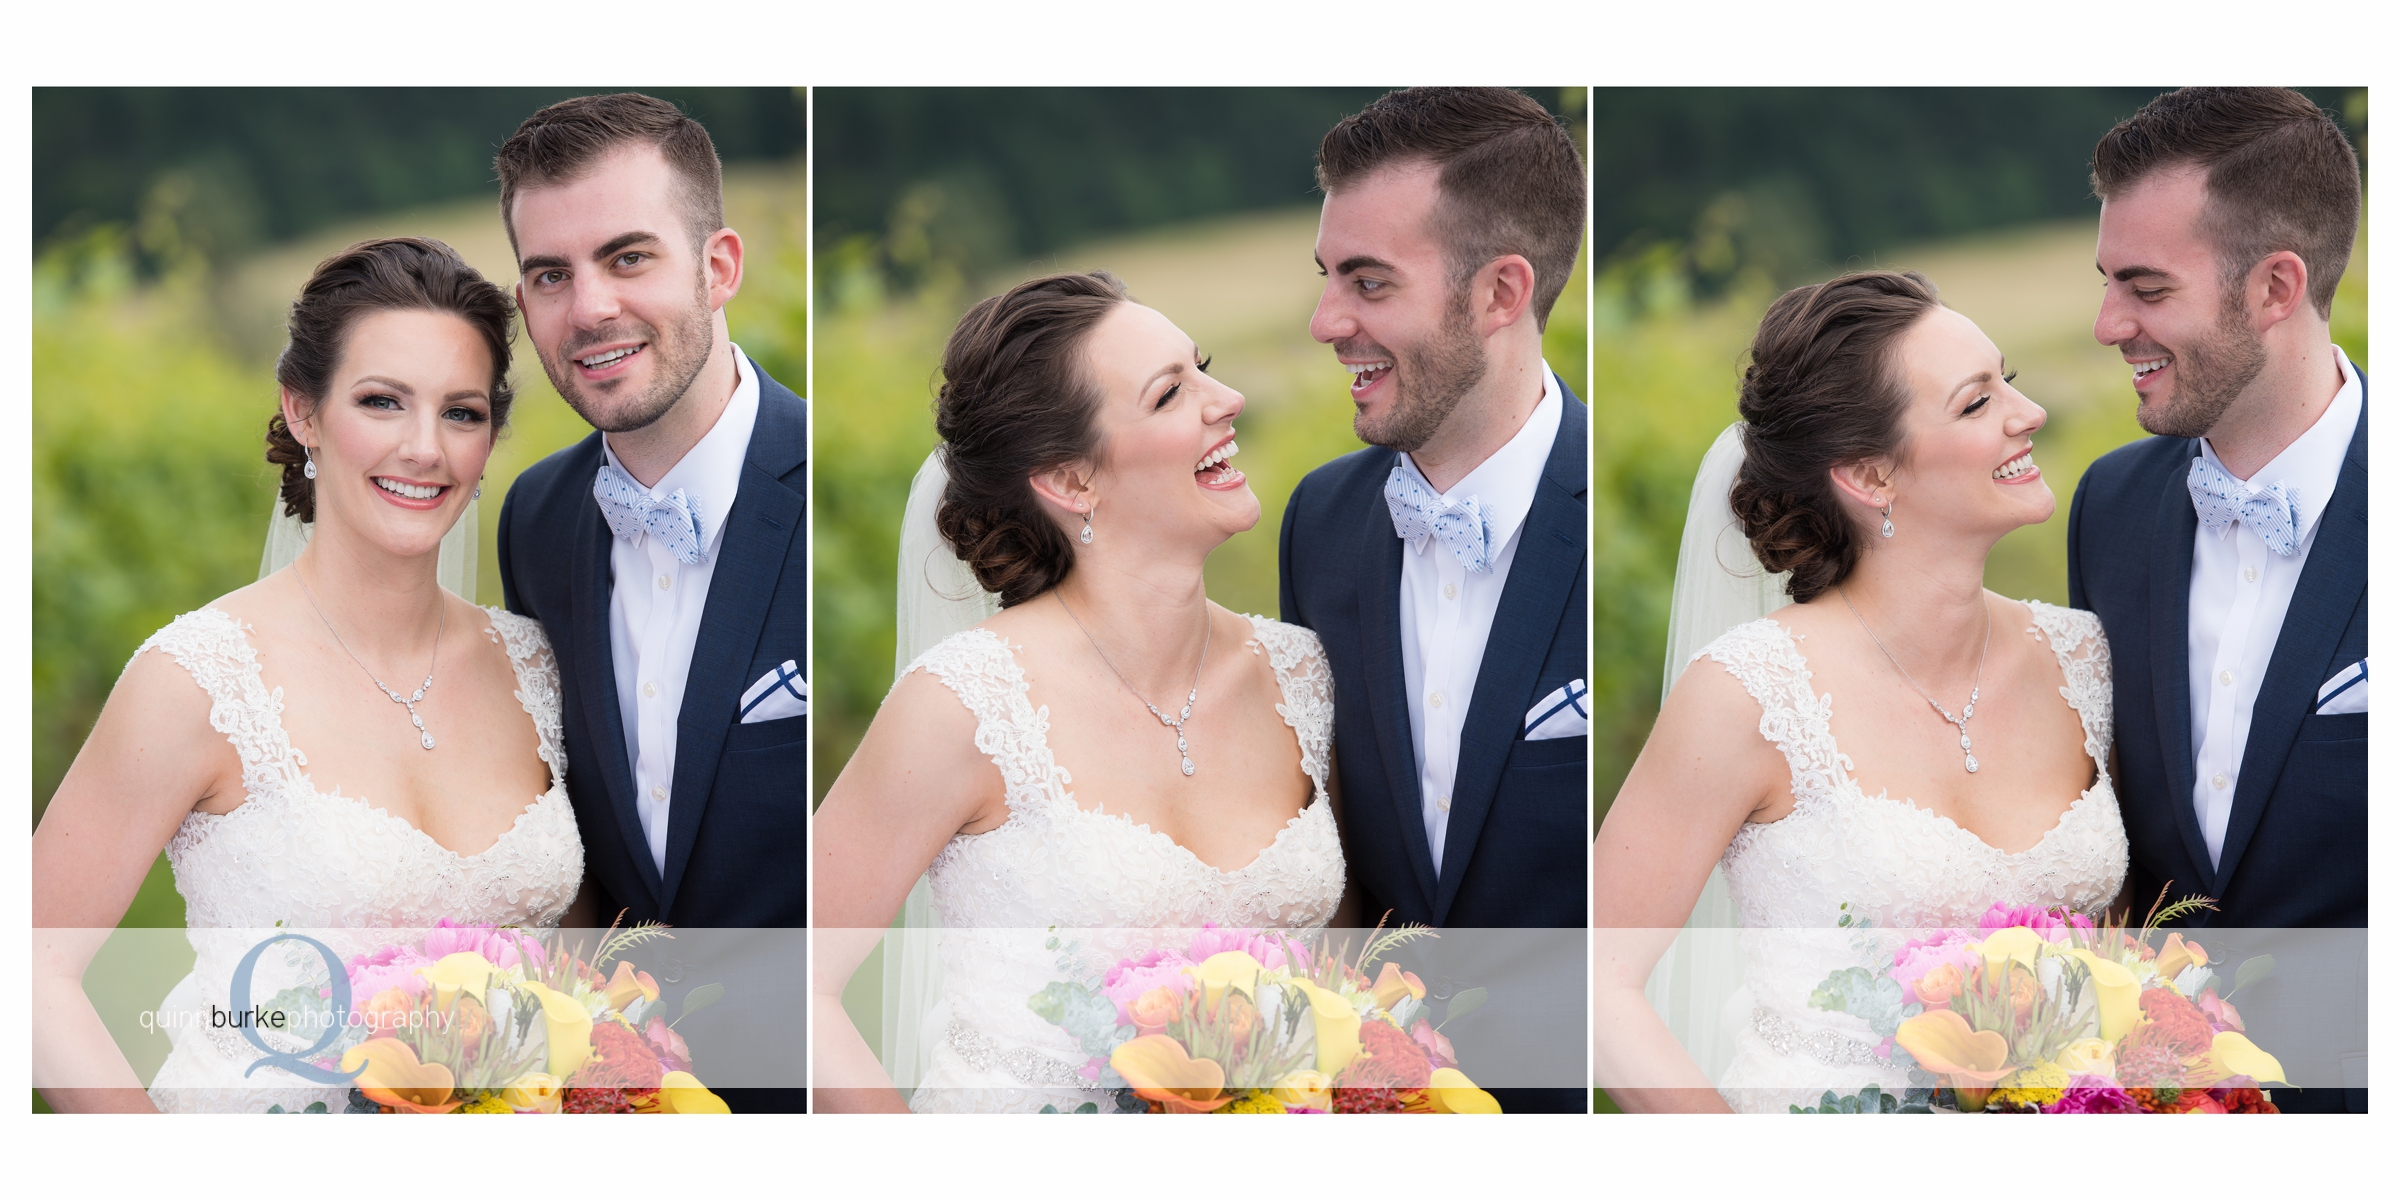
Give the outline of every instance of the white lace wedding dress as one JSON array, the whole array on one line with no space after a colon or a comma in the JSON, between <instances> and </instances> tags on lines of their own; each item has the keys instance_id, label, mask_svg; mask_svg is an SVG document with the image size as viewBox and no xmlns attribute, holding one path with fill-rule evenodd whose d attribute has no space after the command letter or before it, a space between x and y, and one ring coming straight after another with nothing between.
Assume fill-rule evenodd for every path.
<instances>
[{"instance_id":1,"label":"white lace wedding dress","mask_svg":"<svg viewBox=\"0 0 2400 1200\"><path fill-rule=\"evenodd\" d=\"M2090 914L2114 899L2126 875L2127 843L2113 787L2103 770L2036 845L2018 853L2003 853L1951 821L1903 800L1864 795L1829 730L1833 696L1816 694L1797 639L1771 618L1730 629L1700 652L1734 674L1762 709L1758 732L1777 745L1790 765L1794 809L1779 821L1744 825L1728 847L1721 862L1738 915L1746 979L1723 1012L1735 1050L1717 1084L1736 1111L1787 1113L1791 1104L1813 1106L1827 1089L1845 1094L1874 1084L1892 1092L1907 1088L1906 1074L1875 1053L1882 1040L1859 1016L1811 1007L1810 995L1835 969L1862 964L1875 946L1887 952L1918 929L1974 926L1991 904L2061 906ZM2065 676L2060 695L2080 716L2086 755L2105 765L2112 738L2110 661L2099 620L2091 613L2029 601L2033 622L2026 632L2049 643Z\"/></svg>"},{"instance_id":2,"label":"white lace wedding dress","mask_svg":"<svg viewBox=\"0 0 2400 1200\"><path fill-rule=\"evenodd\" d=\"M374 951L393 931L430 927L446 917L454 923L555 927L579 889L583 852L566 786L557 669L539 622L493 608L485 634L506 651L517 677L516 697L533 720L551 784L492 846L461 856L367 799L318 790L282 725L283 694L263 686L257 653L234 617L205 608L181 616L142 645L169 653L210 697L210 723L233 744L242 765L245 800L230 812L189 814L167 847L197 961L162 1007L174 1047L150 1087L152 1101L165 1111L299 1111L314 1100L342 1112L349 1089L314 1083L269 1066L244 1076L261 1054L235 1030L215 1027L206 1020L211 1005L231 1010L230 981L239 959L278 929L303 931L343 957ZM325 969L317 954L287 941L258 959L250 991L261 1002ZM280 1050L300 1050L314 1038L287 1045L272 1032L262 1035Z\"/></svg>"},{"instance_id":3,"label":"white lace wedding dress","mask_svg":"<svg viewBox=\"0 0 2400 1200\"><path fill-rule=\"evenodd\" d=\"M975 742L1002 772L1010 817L991 831L953 838L928 869L944 977L941 991L924 1017L930 1061L910 1100L916 1111L1033 1112L1049 1104L1062 1113L1108 1097L1079 1073L1087 1058L1070 1036L1029 1009L1026 1001L1063 974L1052 930L1065 934L1075 965L1101 967L1164 942L1180 946L1201 925L1314 931L1332 918L1344 887L1344 864L1326 789L1332 729L1332 681L1314 633L1255 616L1248 652L1263 655L1276 675L1283 701L1276 708L1296 735L1313 798L1250 863L1229 872L1211 867L1169 837L1131 820L1080 806L1048 745L1049 709L1030 706L1025 677L1003 639L982 629L954 633L911 664L940 678L977 718Z\"/></svg>"}]
</instances>

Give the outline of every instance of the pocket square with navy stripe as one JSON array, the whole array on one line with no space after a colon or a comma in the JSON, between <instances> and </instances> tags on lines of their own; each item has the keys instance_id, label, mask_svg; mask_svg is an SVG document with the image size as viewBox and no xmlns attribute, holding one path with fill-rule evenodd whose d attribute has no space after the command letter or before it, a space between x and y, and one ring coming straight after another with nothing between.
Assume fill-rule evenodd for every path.
<instances>
[{"instance_id":1,"label":"pocket square with navy stripe","mask_svg":"<svg viewBox=\"0 0 2400 1200\"><path fill-rule=\"evenodd\" d=\"M808 684L794 660L787 660L750 686L741 697L740 722L746 724L807 715L808 709Z\"/></svg>"},{"instance_id":2,"label":"pocket square with navy stripe","mask_svg":"<svg viewBox=\"0 0 2400 1200\"><path fill-rule=\"evenodd\" d=\"M2338 672L2321 686L2317 694L2314 712L2321 715L2363 714L2368 712L2368 659L2363 659Z\"/></svg>"},{"instance_id":3,"label":"pocket square with navy stripe","mask_svg":"<svg viewBox=\"0 0 2400 1200\"><path fill-rule=\"evenodd\" d=\"M1589 731L1589 691L1584 680L1577 679L1550 693L1527 711L1523 728L1525 741L1586 736Z\"/></svg>"}]
</instances>

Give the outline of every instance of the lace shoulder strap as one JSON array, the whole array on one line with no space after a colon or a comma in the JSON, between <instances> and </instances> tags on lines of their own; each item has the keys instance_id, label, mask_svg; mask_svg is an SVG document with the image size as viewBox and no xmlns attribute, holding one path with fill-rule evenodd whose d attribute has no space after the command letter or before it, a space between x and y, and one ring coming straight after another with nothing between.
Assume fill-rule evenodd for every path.
<instances>
[{"instance_id":1,"label":"lace shoulder strap","mask_svg":"<svg viewBox=\"0 0 2400 1200\"><path fill-rule=\"evenodd\" d=\"M1705 657L1715 660L1739 681L1762 709L1758 730L1784 754L1791 771L1791 790L1797 804L1828 795L1855 767L1851 759L1839 751L1830 730L1831 696L1813 694L1810 673L1794 636L1772 618L1763 618L1730 629L1693 655L1693 662Z\"/></svg>"},{"instance_id":2,"label":"lace shoulder strap","mask_svg":"<svg viewBox=\"0 0 2400 1200\"><path fill-rule=\"evenodd\" d=\"M490 622L484 633L503 648L515 672L518 688L514 695L532 719L537 731L539 757L550 767L552 788L564 784L568 765L563 741L562 706L558 666L545 630L537 620L496 607L486 607Z\"/></svg>"},{"instance_id":3,"label":"lace shoulder strap","mask_svg":"<svg viewBox=\"0 0 2400 1200\"><path fill-rule=\"evenodd\" d=\"M2093 612L2059 607L2036 600L2028 600L2033 623L2027 631L2044 639L2053 649L2065 679L2059 693L2078 714L2085 733L2085 748L2096 764L2105 770L2113 737L2113 683L2109 647L2099 617Z\"/></svg>"},{"instance_id":4,"label":"lace shoulder strap","mask_svg":"<svg viewBox=\"0 0 2400 1200\"><path fill-rule=\"evenodd\" d=\"M147 639L128 662L128 667L153 647L166 653L185 670L210 698L210 727L225 735L240 759L245 792L254 797L304 785L305 756L294 748L281 721L282 689L265 689L257 656L240 622L220 610L204 608L183 614Z\"/></svg>"},{"instance_id":5,"label":"lace shoulder strap","mask_svg":"<svg viewBox=\"0 0 2400 1200\"><path fill-rule=\"evenodd\" d=\"M1254 654L1263 651L1277 678L1282 701L1275 709L1298 736L1303 770L1313 780L1316 798L1325 796L1332 735L1333 689L1331 674L1318 637L1313 631L1251 614L1253 638L1245 644Z\"/></svg>"},{"instance_id":6,"label":"lace shoulder strap","mask_svg":"<svg viewBox=\"0 0 2400 1200\"><path fill-rule=\"evenodd\" d=\"M1033 708L1027 697L1028 684L1007 642L987 629L969 629L948 636L914 660L898 678L922 669L942 681L976 718L975 744L1002 772L1007 802L1012 810L1040 799L1066 800L1065 785L1072 781L1065 770L1057 766L1047 743L1048 707Z\"/></svg>"}]
</instances>

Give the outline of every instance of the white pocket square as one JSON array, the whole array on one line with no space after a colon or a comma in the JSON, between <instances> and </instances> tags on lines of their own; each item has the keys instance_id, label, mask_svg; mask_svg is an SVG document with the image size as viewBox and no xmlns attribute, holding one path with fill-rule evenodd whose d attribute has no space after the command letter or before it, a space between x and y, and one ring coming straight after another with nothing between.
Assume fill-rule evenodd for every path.
<instances>
[{"instance_id":1,"label":"white pocket square","mask_svg":"<svg viewBox=\"0 0 2400 1200\"><path fill-rule=\"evenodd\" d=\"M2323 684L2317 692L2315 712L2321 715L2363 714L2368 712L2368 659L2363 659L2337 673Z\"/></svg>"},{"instance_id":2,"label":"white pocket square","mask_svg":"<svg viewBox=\"0 0 2400 1200\"><path fill-rule=\"evenodd\" d=\"M1586 736L1589 730L1588 688L1584 680L1576 679L1549 694L1527 711L1524 724L1524 740L1542 740Z\"/></svg>"},{"instance_id":3,"label":"white pocket square","mask_svg":"<svg viewBox=\"0 0 2400 1200\"><path fill-rule=\"evenodd\" d=\"M750 686L741 697L740 723L747 724L806 715L808 711L808 684L794 660L787 660Z\"/></svg>"}]
</instances>

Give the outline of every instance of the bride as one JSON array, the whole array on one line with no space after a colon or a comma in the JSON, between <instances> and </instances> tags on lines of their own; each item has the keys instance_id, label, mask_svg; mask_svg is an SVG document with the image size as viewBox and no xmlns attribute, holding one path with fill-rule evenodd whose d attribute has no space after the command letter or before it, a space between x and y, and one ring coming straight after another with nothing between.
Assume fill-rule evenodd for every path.
<instances>
[{"instance_id":1,"label":"bride","mask_svg":"<svg viewBox=\"0 0 2400 1200\"><path fill-rule=\"evenodd\" d=\"M1982 587L1987 555L2005 533L2051 518L2056 503L2031 454L2045 412L2013 387L1999 350L1915 273L1867 272L1788 292L1771 307L1757 333L1741 393L1740 455L1721 440L1713 464L1740 463L1729 488L1703 468L1678 576L1708 574L1715 585L1678 577L1678 618L1760 584L1709 560L1728 505L1759 565L1787 575L1791 604L1755 621L1697 631L1707 643L1673 685L1650 736L1600 829L1594 852L1595 1078L1625 1110L1784 1111L1832 1092L1908 1087L1863 1019L1810 1006L1808 993L1832 971L1860 961L1855 941L1922 927L1973 925L1993 902L2099 912L2116 898L2126 872L2127 846L2106 764L2111 732L2108 648L2093 614L1993 596ZM1719 865L1738 923L1744 981L1719 1011L1679 1012L1672 1031L1643 990ZM1712 1079L1689 1051L1724 1031L1730 1059Z\"/></svg>"},{"instance_id":2,"label":"bride","mask_svg":"<svg viewBox=\"0 0 2400 1200\"><path fill-rule=\"evenodd\" d=\"M282 405L267 427L267 461L282 466L281 513L314 527L291 564L174 621L135 652L32 839L36 1082L57 1110L299 1110L316 1099L341 1112L347 1093L268 1068L244 1075L258 1055L225 1029L184 1027L147 1093L82 990L82 975L163 847L173 867L198 962L161 1017L221 999L232 963L270 928L307 929L349 954L373 948L320 931L432 926L438 921L553 926L569 913L583 873L582 849L564 786L556 670L538 623L461 599L436 582L445 538L468 508L513 398L507 380L513 313L508 297L438 241L401 237L358 244L320 264L290 309L289 344L276 365Z\"/></svg>"},{"instance_id":3,"label":"bride","mask_svg":"<svg viewBox=\"0 0 2400 1200\"><path fill-rule=\"evenodd\" d=\"M1133 302L1115 277L1100 272L1033 279L972 308L948 341L935 423L945 443L918 483L946 479L933 520L940 537L1002 610L926 649L901 675L815 818L816 1105L823 1111L1066 1111L1107 1097L1076 1073L1086 1059L1072 1039L1028 1010L1026 1000L1059 975L1045 929L1112 931L1131 949L1151 930L1217 925L1315 930L1333 920L1345 886L1330 776L1331 679L1313 633L1215 607L1204 594L1203 564L1217 545L1257 524L1261 506L1232 462L1241 395L1210 377L1191 340L1158 312ZM901 1005L896 1020L926 1043L925 1066L907 1103L843 1009L840 994L922 874L941 936L941 983L929 1006ZM911 612L921 563L904 535L902 610Z\"/></svg>"}]
</instances>

